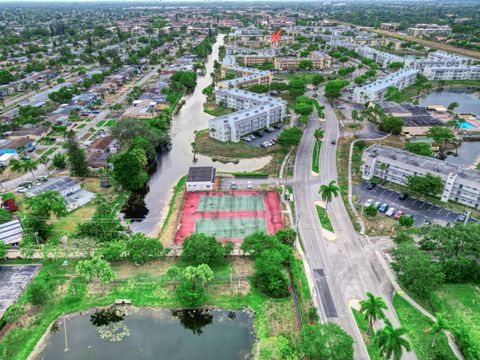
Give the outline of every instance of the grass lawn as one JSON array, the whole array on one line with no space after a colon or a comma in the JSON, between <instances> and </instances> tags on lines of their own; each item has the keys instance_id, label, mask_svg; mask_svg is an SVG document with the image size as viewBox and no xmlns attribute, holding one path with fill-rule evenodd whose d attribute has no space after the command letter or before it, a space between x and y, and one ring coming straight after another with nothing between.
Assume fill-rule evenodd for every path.
<instances>
[{"instance_id":1,"label":"grass lawn","mask_svg":"<svg viewBox=\"0 0 480 360\"><path fill-rule=\"evenodd\" d=\"M231 113L235 111L236 110L223 106L215 104L215 100L211 101L206 102L203 107L204 111L204 112L216 117L226 115Z\"/></svg>"},{"instance_id":2,"label":"grass lawn","mask_svg":"<svg viewBox=\"0 0 480 360\"><path fill-rule=\"evenodd\" d=\"M277 151L281 147L277 144L266 149L262 147L254 146L249 145L242 141L237 143L231 142L222 142L209 137L208 130L205 129L197 132L195 141L197 148L199 154L205 155L211 157L221 157L236 158L240 159L245 158L251 158L267 156Z\"/></svg>"},{"instance_id":3,"label":"grass lawn","mask_svg":"<svg viewBox=\"0 0 480 360\"><path fill-rule=\"evenodd\" d=\"M378 346L374 344L370 336L366 333L368 328L368 324L363 315L357 310L352 308L351 309L358 327L360 331L361 335L367 349L367 351L371 360L380 360L383 358L377 354L379 354L379 350Z\"/></svg>"},{"instance_id":4,"label":"grass lawn","mask_svg":"<svg viewBox=\"0 0 480 360\"><path fill-rule=\"evenodd\" d=\"M68 266L62 266L62 260L55 261L46 261L38 275L32 282L43 283L51 294L44 305L34 307L29 304L27 294L23 294L17 302L25 307L25 313L21 320L24 325L16 324L10 328L0 343L1 359L18 360L26 359L52 322L64 313L70 313L101 306L107 306L113 303L115 299L131 299L133 306L169 308L180 308L172 285L162 272L151 274L144 272L148 267L141 267L110 284L103 287L96 284L88 284L81 278L75 277L75 262L71 260ZM220 269L220 273L215 269L216 277L207 290L206 305L227 309L241 309L247 306L255 313L254 326L260 349L263 342L273 336L284 335L296 346L300 342L291 297L283 299L271 299L250 288L249 282L245 280L231 282L223 274L227 266L232 266L236 274L243 275L236 264L230 263ZM123 264L114 264L114 270L121 274ZM175 264L175 260L166 260L169 266ZM135 267L129 265L125 265L131 269ZM169 267L165 265L164 272Z\"/></svg>"},{"instance_id":5,"label":"grass lawn","mask_svg":"<svg viewBox=\"0 0 480 360\"><path fill-rule=\"evenodd\" d=\"M316 208L317 212L322 228L331 232L334 232L334 230L330 220L328 214L325 217L326 209L318 205L316 205Z\"/></svg>"},{"instance_id":6,"label":"grass lawn","mask_svg":"<svg viewBox=\"0 0 480 360\"><path fill-rule=\"evenodd\" d=\"M425 331L431 327L432 321L412 306L404 299L400 295L395 295L393 301L393 305L403 327L406 328L412 347L419 360L430 360L428 359L436 358L434 354L441 354L443 359L453 360L456 359L448 344L447 337L443 334L438 335L433 349L432 347L433 333L425 333Z\"/></svg>"},{"instance_id":7,"label":"grass lawn","mask_svg":"<svg viewBox=\"0 0 480 360\"><path fill-rule=\"evenodd\" d=\"M316 173L319 173L319 163L320 151L322 143L322 141L316 141L315 144L312 154L312 171Z\"/></svg>"},{"instance_id":8,"label":"grass lawn","mask_svg":"<svg viewBox=\"0 0 480 360\"><path fill-rule=\"evenodd\" d=\"M445 284L432 295L431 302L435 312L443 313L448 320L454 334L460 343L462 336L460 333L463 327L473 345L477 350L477 355L480 350L480 289L478 285L472 284Z\"/></svg>"}]
</instances>

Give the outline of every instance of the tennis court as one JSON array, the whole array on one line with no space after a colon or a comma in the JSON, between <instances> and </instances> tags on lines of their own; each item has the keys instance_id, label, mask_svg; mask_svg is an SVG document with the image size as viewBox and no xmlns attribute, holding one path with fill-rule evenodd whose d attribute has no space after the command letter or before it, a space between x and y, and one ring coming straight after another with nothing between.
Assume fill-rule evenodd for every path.
<instances>
[{"instance_id":1,"label":"tennis court","mask_svg":"<svg viewBox=\"0 0 480 360\"><path fill-rule=\"evenodd\" d=\"M273 191L239 190L240 191L216 192L187 192L185 196L185 203L182 212L179 226L175 238L175 242L180 244L184 238L194 233L203 233L214 236L219 240L226 241L242 242L245 237L254 232L259 231L273 234L284 227L283 219L280 208L280 203L277 192Z\"/></svg>"}]
</instances>

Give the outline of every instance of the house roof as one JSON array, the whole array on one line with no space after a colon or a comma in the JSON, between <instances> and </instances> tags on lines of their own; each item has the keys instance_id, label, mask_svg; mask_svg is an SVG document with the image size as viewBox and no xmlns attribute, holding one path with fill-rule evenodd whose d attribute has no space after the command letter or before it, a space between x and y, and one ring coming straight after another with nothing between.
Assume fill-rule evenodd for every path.
<instances>
[{"instance_id":1,"label":"house roof","mask_svg":"<svg viewBox=\"0 0 480 360\"><path fill-rule=\"evenodd\" d=\"M34 186L27 191L27 196L34 196L49 190L53 190L61 192L62 191L70 188L77 185L79 183L70 177L62 176L63 177L58 177L50 179L47 181Z\"/></svg>"},{"instance_id":2,"label":"house roof","mask_svg":"<svg viewBox=\"0 0 480 360\"><path fill-rule=\"evenodd\" d=\"M17 219L1 224L0 225L0 241L6 244L14 244L20 242L22 238L23 234L23 230L19 220Z\"/></svg>"},{"instance_id":3,"label":"house roof","mask_svg":"<svg viewBox=\"0 0 480 360\"><path fill-rule=\"evenodd\" d=\"M187 182L205 182L207 181L214 182L215 178L216 170L214 167L190 167L187 177Z\"/></svg>"}]
</instances>

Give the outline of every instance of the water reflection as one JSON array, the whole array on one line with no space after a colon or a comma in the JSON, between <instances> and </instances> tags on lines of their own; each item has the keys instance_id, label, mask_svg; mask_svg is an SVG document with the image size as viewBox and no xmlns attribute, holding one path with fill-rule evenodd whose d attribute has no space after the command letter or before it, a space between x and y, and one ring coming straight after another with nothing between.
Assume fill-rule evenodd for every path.
<instances>
[{"instance_id":1,"label":"water reflection","mask_svg":"<svg viewBox=\"0 0 480 360\"><path fill-rule=\"evenodd\" d=\"M145 219L149 212L145 201L145 197L149 190L149 186L147 185L144 187L136 191L130 193L121 211L125 216L126 219L129 219L134 222L136 221L140 221L143 219Z\"/></svg>"},{"instance_id":2,"label":"water reflection","mask_svg":"<svg viewBox=\"0 0 480 360\"><path fill-rule=\"evenodd\" d=\"M90 322L97 328L97 332L102 340L107 340L111 342L121 342L125 337L130 336L130 330L124 322L125 317L127 316L127 310L123 307L118 307L114 306L106 309L100 309L90 316Z\"/></svg>"},{"instance_id":3,"label":"water reflection","mask_svg":"<svg viewBox=\"0 0 480 360\"><path fill-rule=\"evenodd\" d=\"M173 317L178 318L182 326L186 329L191 330L193 334L200 335L203 333L203 328L212 323L213 317L209 310L205 309L186 309L182 310L172 310L171 314Z\"/></svg>"}]
</instances>

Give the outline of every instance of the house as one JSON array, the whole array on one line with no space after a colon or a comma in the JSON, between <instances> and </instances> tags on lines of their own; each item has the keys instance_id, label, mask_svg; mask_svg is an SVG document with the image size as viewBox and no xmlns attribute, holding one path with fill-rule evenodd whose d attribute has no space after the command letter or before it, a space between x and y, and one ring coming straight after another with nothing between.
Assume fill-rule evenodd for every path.
<instances>
[{"instance_id":1,"label":"house","mask_svg":"<svg viewBox=\"0 0 480 360\"><path fill-rule=\"evenodd\" d=\"M48 134L49 128L45 126L38 126L36 127L27 127L17 130L11 131L4 134L10 139L18 139L24 137L37 140L46 135Z\"/></svg>"},{"instance_id":2,"label":"house","mask_svg":"<svg viewBox=\"0 0 480 360\"><path fill-rule=\"evenodd\" d=\"M122 116L124 118L133 118L146 119L153 118L157 116L157 107L156 109L157 103L150 99L146 99L140 100L134 100L131 107L126 109Z\"/></svg>"},{"instance_id":3,"label":"house","mask_svg":"<svg viewBox=\"0 0 480 360\"><path fill-rule=\"evenodd\" d=\"M18 159L18 154L15 152L9 152L5 153L0 153L0 167L4 167L8 165L9 161L13 159Z\"/></svg>"},{"instance_id":4,"label":"house","mask_svg":"<svg viewBox=\"0 0 480 360\"><path fill-rule=\"evenodd\" d=\"M21 137L10 141L5 142L0 145L0 154L5 153L14 152L18 152L24 149L33 148L35 148L36 143L34 142L36 141L25 137Z\"/></svg>"},{"instance_id":5,"label":"house","mask_svg":"<svg viewBox=\"0 0 480 360\"><path fill-rule=\"evenodd\" d=\"M216 176L216 168L207 166L205 167L190 167L187 177L186 184L186 191L201 191L210 190L214 189L215 180Z\"/></svg>"},{"instance_id":6,"label":"house","mask_svg":"<svg viewBox=\"0 0 480 360\"><path fill-rule=\"evenodd\" d=\"M66 201L68 210L71 211L91 201L96 196L92 193L82 189L79 182L67 176L60 176L62 177L49 178L46 182L38 184L28 189L25 195L29 198L50 190L57 191L63 196Z\"/></svg>"},{"instance_id":7,"label":"house","mask_svg":"<svg viewBox=\"0 0 480 360\"><path fill-rule=\"evenodd\" d=\"M113 144L114 140L112 136L106 136L98 138L88 147L87 152L87 161L90 167L96 168L100 168L106 166L106 161L109 156L117 150Z\"/></svg>"}]
</instances>

